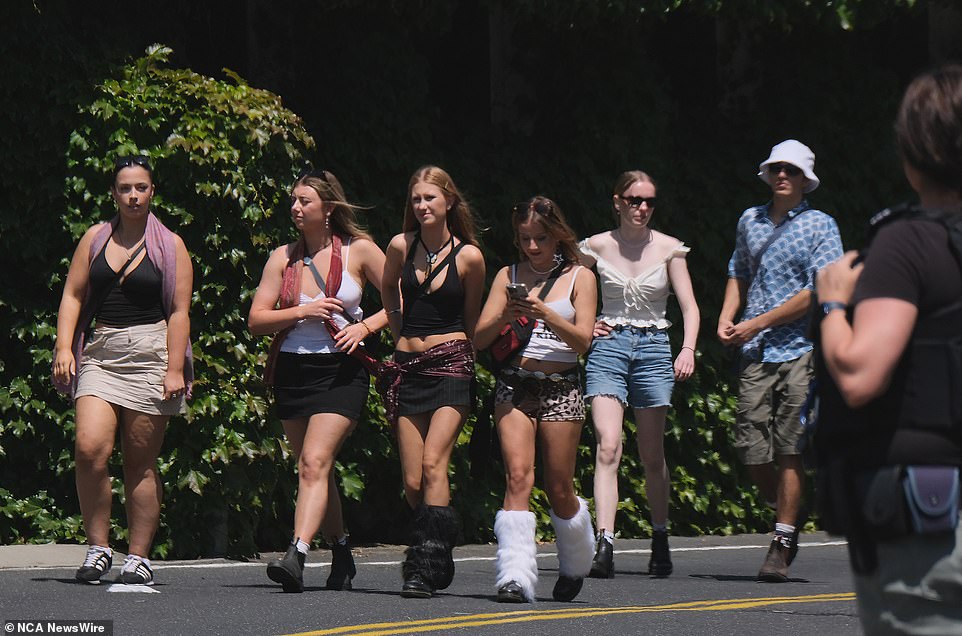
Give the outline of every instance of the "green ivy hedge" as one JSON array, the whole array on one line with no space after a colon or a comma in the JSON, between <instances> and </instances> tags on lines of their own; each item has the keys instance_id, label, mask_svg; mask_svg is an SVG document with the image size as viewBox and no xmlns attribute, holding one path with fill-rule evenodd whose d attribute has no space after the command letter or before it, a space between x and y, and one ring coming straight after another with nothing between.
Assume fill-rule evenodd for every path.
<instances>
[{"instance_id":1,"label":"green ivy hedge","mask_svg":"<svg viewBox=\"0 0 962 636\"><path fill-rule=\"evenodd\" d=\"M199 378L187 417L172 419L161 458L166 500L154 556L241 555L282 547L289 537L296 483L293 463L260 379L266 341L249 335L244 324L248 303L270 248L291 238L286 189L305 157L339 174L354 200L377 207L365 219L380 245L399 229L406 180L417 164L438 163L448 169L482 215L489 276L515 256L507 213L513 203L540 191L559 202L580 235L611 227L605 211L613 176L627 167L645 167L659 181L658 227L692 244L689 265L703 320L696 376L675 388L665 446L674 487L670 517L679 535L769 530L771 518L735 461L729 431L735 415L729 360L712 337L738 212L767 195L750 168L774 141L795 135L816 148L823 185L813 200L837 216L847 245L855 245L861 220L905 191L886 136L900 88L918 58L867 41L867 33L841 33L813 18L797 33L771 24L755 33L757 50L781 50L790 73L756 64L757 94L766 100L723 115L715 106L713 47L692 33L713 24L696 16L636 20L584 8L575 20L545 21L552 10L530 1L507 16L515 48L507 63L511 119L492 125L483 102L448 88L459 81L475 91L486 80L461 38L467 3L402 3L385 12L351 1L326 7L318 36L259 50L274 88L296 100L303 122L272 93L252 88L229 71L221 81L169 66L170 50L154 46L140 59L112 69L106 60L124 59L107 29L81 11L79 25L105 42L81 46L73 23L50 27L62 12L32 15L4 4L0 14L13 27L0 42L2 55L32 54L0 86L0 120L8 124L0 155L14 158L0 175L10 208L0 211L0 267L19 274L0 291L0 543L84 540L73 483L73 410L48 382L57 301L72 249L84 228L114 214L108 194L110 158L141 151L155 159L158 214L184 238L196 265L191 324ZM364 416L340 456L337 471L351 533L360 541L402 541L405 514L397 457L378 396L372 392ZM467 541L488 540L503 491L502 465L484 447L472 460L469 441L477 423L473 414L460 438L452 460L452 487ZM645 536L651 532L630 419L621 469L618 529L625 536ZM579 452L576 489L591 497L594 439L588 425ZM262 33L290 19L287 10L257 8ZM544 492L536 489L533 504L542 537L551 535ZM431 8L437 36L425 40L411 15ZM125 541L120 482L115 480L114 540ZM478 411L493 387L493 378L479 367ZM48 108L30 112L28 96L46 95ZM41 33L50 45L35 51L34 33Z\"/></svg>"}]
</instances>

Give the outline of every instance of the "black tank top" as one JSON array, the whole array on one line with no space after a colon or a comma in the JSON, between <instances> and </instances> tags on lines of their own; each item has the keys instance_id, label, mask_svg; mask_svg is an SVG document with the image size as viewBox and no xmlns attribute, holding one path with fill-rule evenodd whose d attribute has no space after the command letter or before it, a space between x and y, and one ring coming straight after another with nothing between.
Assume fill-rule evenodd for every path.
<instances>
[{"instance_id":1,"label":"black tank top","mask_svg":"<svg viewBox=\"0 0 962 636\"><path fill-rule=\"evenodd\" d=\"M92 298L103 297L104 299L96 313L96 320L102 324L121 327L144 324L151 324L165 319L162 304L162 277L146 253L138 265L132 270L128 268L123 284L118 284L119 279L106 261L105 253L106 245L90 265L89 280Z\"/></svg>"},{"instance_id":2,"label":"black tank top","mask_svg":"<svg viewBox=\"0 0 962 636\"><path fill-rule=\"evenodd\" d=\"M431 283L424 285L417 280L413 259L419 240L415 240L408 254L402 269L401 278L401 293L405 309L401 335L405 337L416 337L464 331L463 311L464 295L456 263L456 256L465 243L460 242L452 248L448 255L440 262L432 273L436 276L444 274L445 278L441 286L437 290L427 293Z\"/></svg>"}]
</instances>

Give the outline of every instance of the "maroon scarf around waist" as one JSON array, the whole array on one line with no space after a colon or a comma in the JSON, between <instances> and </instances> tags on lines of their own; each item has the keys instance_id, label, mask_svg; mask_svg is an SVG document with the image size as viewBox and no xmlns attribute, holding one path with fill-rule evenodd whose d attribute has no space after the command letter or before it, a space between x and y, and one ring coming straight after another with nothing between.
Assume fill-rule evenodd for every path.
<instances>
[{"instance_id":1,"label":"maroon scarf around waist","mask_svg":"<svg viewBox=\"0 0 962 636\"><path fill-rule=\"evenodd\" d=\"M404 375L413 375L467 378L472 378L474 374L474 352L470 339L457 339L434 346L419 354L414 358L400 363L393 360L381 362L375 386L383 396L388 421L392 426L396 426L398 415L398 403L399 391Z\"/></svg>"}]
</instances>

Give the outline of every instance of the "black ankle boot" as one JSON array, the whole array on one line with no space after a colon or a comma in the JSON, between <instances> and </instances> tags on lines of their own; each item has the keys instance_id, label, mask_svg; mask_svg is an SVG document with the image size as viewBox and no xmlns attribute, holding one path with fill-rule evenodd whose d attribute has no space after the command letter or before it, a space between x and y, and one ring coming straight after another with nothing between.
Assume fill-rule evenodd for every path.
<instances>
[{"instance_id":1,"label":"black ankle boot","mask_svg":"<svg viewBox=\"0 0 962 636\"><path fill-rule=\"evenodd\" d=\"M588 577L592 578L609 579L614 578L613 555L613 544L607 539L602 531L598 535L595 554Z\"/></svg>"},{"instance_id":2,"label":"black ankle boot","mask_svg":"<svg viewBox=\"0 0 962 636\"><path fill-rule=\"evenodd\" d=\"M292 543L289 547L283 558L270 561L267 567L267 574L271 580L281 584L284 592L300 593L304 591L303 574L305 555L297 550L296 545Z\"/></svg>"},{"instance_id":3,"label":"black ankle boot","mask_svg":"<svg viewBox=\"0 0 962 636\"><path fill-rule=\"evenodd\" d=\"M560 575L553 589L552 594L553 599L560 602L568 602L574 599L578 594L582 588L583 584L583 578L577 577L571 577Z\"/></svg>"},{"instance_id":4,"label":"black ankle boot","mask_svg":"<svg viewBox=\"0 0 962 636\"><path fill-rule=\"evenodd\" d=\"M334 543L332 547L332 558L331 571L326 582L326 589L331 590L352 590L352 580L356 574L356 567L354 563L352 553L349 545L345 544Z\"/></svg>"},{"instance_id":5,"label":"black ankle boot","mask_svg":"<svg viewBox=\"0 0 962 636\"><path fill-rule=\"evenodd\" d=\"M670 556L667 531L654 531L652 536L651 547L651 554L649 563L648 574L652 576L661 577L667 577L672 573L673 567Z\"/></svg>"}]
</instances>

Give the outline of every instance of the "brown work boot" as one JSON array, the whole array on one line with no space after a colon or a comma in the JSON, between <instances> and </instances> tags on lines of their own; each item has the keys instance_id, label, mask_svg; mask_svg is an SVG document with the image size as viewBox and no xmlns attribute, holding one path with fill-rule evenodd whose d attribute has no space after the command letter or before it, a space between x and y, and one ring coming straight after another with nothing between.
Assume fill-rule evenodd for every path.
<instances>
[{"instance_id":1,"label":"brown work boot","mask_svg":"<svg viewBox=\"0 0 962 636\"><path fill-rule=\"evenodd\" d=\"M765 582L782 583L788 581L788 556L790 552L790 547L785 545L781 540L775 537L772 541L764 563L758 573L756 580Z\"/></svg>"}]
</instances>

